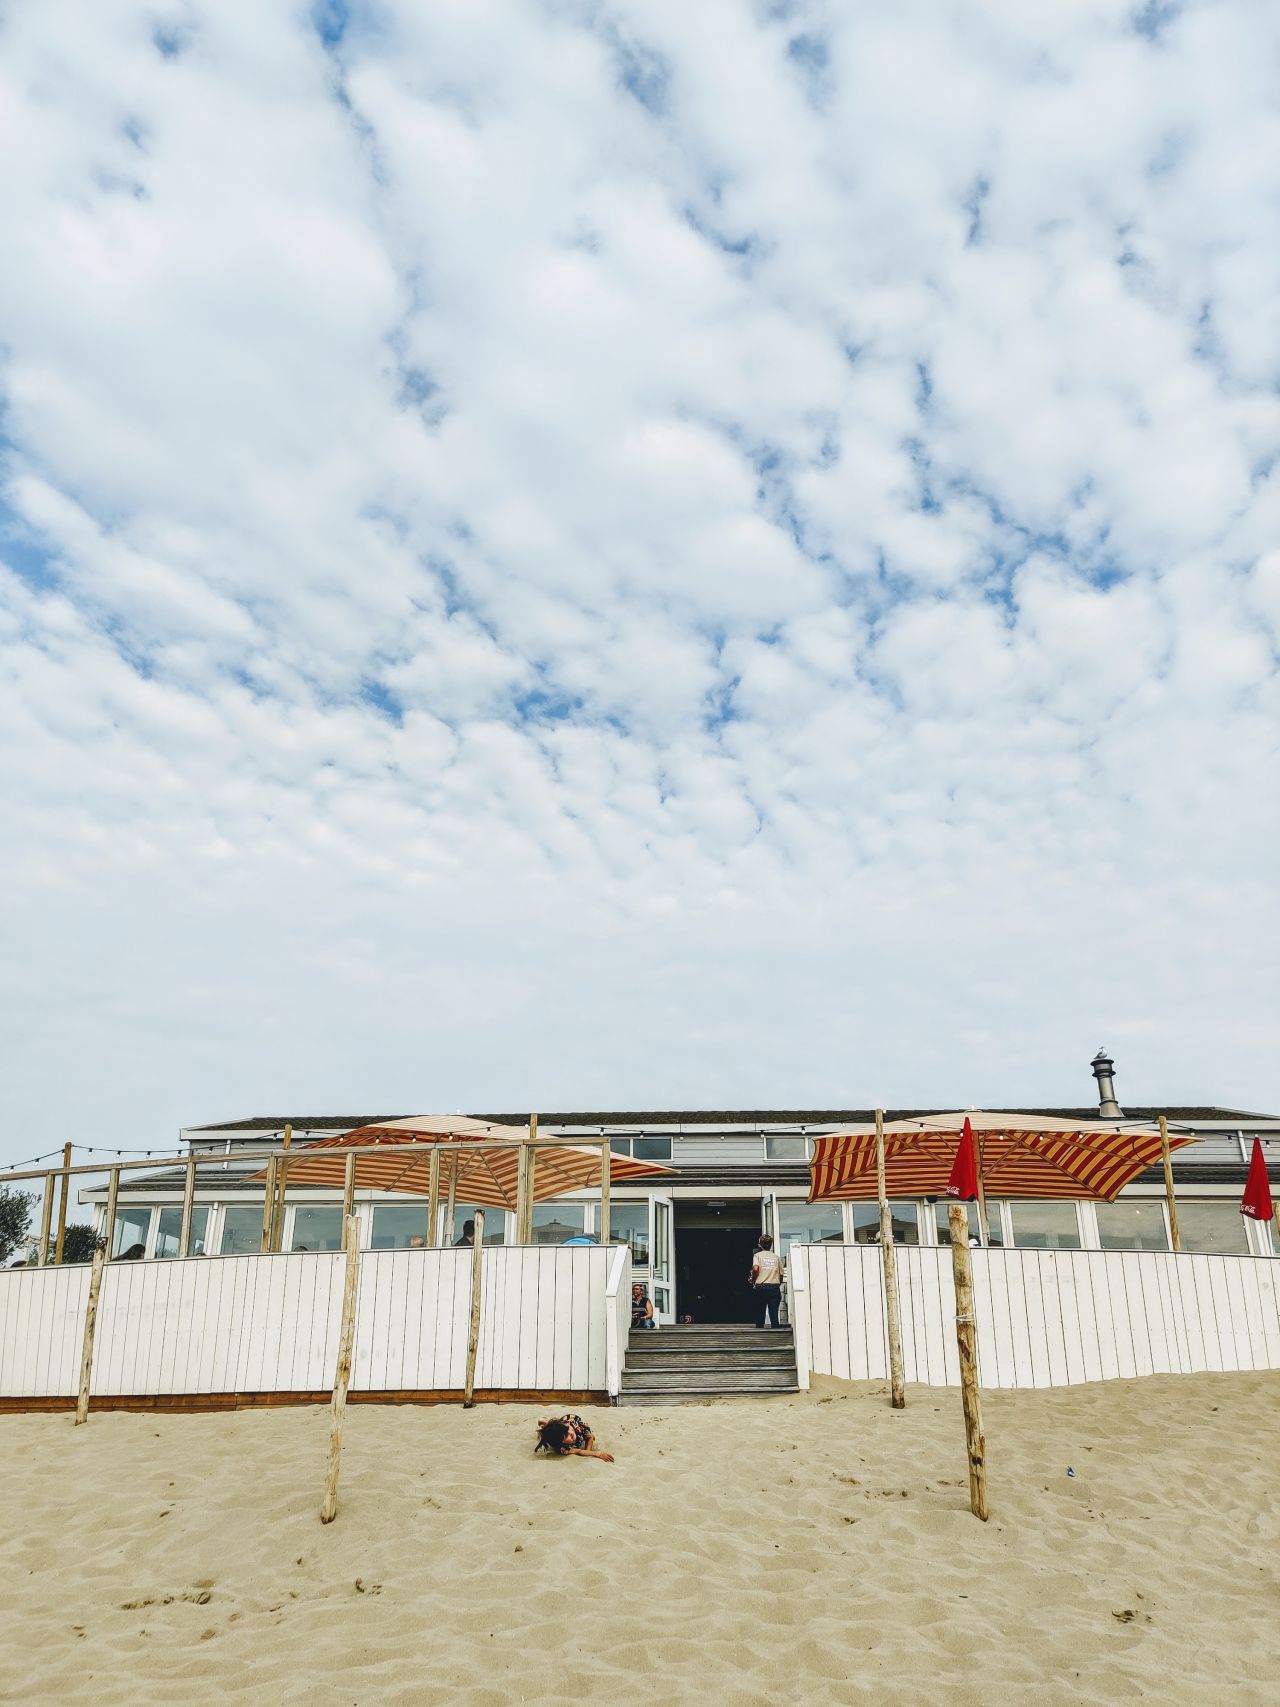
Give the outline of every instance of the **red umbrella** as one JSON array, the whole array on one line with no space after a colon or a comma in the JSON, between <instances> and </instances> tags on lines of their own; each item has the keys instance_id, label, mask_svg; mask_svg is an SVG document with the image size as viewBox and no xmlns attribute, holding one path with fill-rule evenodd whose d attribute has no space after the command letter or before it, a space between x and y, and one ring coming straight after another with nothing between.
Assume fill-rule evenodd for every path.
<instances>
[{"instance_id":1,"label":"red umbrella","mask_svg":"<svg viewBox=\"0 0 1280 1707\"><path fill-rule=\"evenodd\" d=\"M965 1202L977 1200L979 1196L978 1168L972 1129L970 1120L966 1117L956 1152L947 1188L947 1196Z\"/></svg>"},{"instance_id":2,"label":"red umbrella","mask_svg":"<svg viewBox=\"0 0 1280 1707\"><path fill-rule=\"evenodd\" d=\"M1241 1203L1241 1215L1260 1221L1269 1221L1273 1214L1273 1204L1265 1161L1260 1140L1254 1137L1251 1158L1244 1192Z\"/></svg>"}]
</instances>

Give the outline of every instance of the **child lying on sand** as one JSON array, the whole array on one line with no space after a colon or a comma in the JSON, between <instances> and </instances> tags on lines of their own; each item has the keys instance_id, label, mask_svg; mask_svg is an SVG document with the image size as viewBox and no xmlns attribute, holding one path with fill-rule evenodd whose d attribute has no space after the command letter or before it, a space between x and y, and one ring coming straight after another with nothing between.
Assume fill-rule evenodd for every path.
<instances>
[{"instance_id":1,"label":"child lying on sand","mask_svg":"<svg viewBox=\"0 0 1280 1707\"><path fill-rule=\"evenodd\" d=\"M593 1432L579 1415L567 1414L561 1418L538 1421L538 1440L534 1453L545 1450L557 1455L572 1455L593 1457L606 1462L613 1462L613 1455L596 1449Z\"/></svg>"}]
</instances>

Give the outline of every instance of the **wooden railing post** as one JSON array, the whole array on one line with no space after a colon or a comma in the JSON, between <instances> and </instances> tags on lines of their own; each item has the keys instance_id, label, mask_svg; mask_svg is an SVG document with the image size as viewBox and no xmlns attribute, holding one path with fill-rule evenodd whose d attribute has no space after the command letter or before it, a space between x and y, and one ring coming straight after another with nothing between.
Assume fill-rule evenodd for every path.
<instances>
[{"instance_id":1,"label":"wooden railing post","mask_svg":"<svg viewBox=\"0 0 1280 1707\"><path fill-rule=\"evenodd\" d=\"M429 1172L427 1245L434 1248L439 1242L439 1183L440 1155L438 1147L433 1147L429 1155L428 1168Z\"/></svg>"},{"instance_id":2,"label":"wooden railing post","mask_svg":"<svg viewBox=\"0 0 1280 1707\"><path fill-rule=\"evenodd\" d=\"M343 1248L346 1249L347 1229L354 1216L354 1200L356 1157L353 1152L347 1156L345 1165L342 1213Z\"/></svg>"},{"instance_id":3,"label":"wooden railing post","mask_svg":"<svg viewBox=\"0 0 1280 1707\"><path fill-rule=\"evenodd\" d=\"M1181 1250L1180 1232L1177 1212L1166 1117L1162 1113L1158 1118L1161 1146L1164 1180L1170 1225L1171 1245L1175 1253Z\"/></svg>"},{"instance_id":4,"label":"wooden railing post","mask_svg":"<svg viewBox=\"0 0 1280 1707\"><path fill-rule=\"evenodd\" d=\"M110 1170L105 1216L106 1262L111 1260L114 1237L114 1223L116 1215L120 1174L118 1165Z\"/></svg>"},{"instance_id":5,"label":"wooden railing post","mask_svg":"<svg viewBox=\"0 0 1280 1707\"><path fill-rule=\"evenodd\" d=\"M347 1396L351 1373L360 1259L358 1225L353 1215L344 1227L346 1255L338 1356L332 1398L330 1441L324 1494L320 1511L321 1522L328 1524L337 1514L337 1488Z\"/></svg>"},{"instance_id":6,"label":"wooden railing post","mask_svg":"<svg viewBox=\"0 0 1280 1707\"><path fill-rule=\"evenodd\" d=\"M611 1192L611 1149L609 1141L605 1140L601 1146L601 1162L600 1211L601 1222L598 1243L602 1246L610 1244Z\"/></svg>"},{"instance_id":7,"label":"wooden railing post","mask_svg":"<svg viewBox=\"0 0 1280 1707\"><path fill-rule=\"evenodd\" d=\"M892 1219L887 1197L885 1147L882 1109L875 1110L876 1137L877 1191L879 1201L880 1239L883 1269L892 1408L901 1409L905 1407L905 1389L900 1310L892 1232Z\"/></svg>"},{"instance_id":8,"label":"wooden railing post","mask_svg":"<svg viewBox=\"0 0 1280 1707\"><path fill-rule=\"evenodd\" d=\"M292 1132L291 1124L286 1123L284 1131L282 1152L277 1159L276 1172L277 1192L272 1221L270 1250L277 1251L281 1250L287 1185L287 1165L286 1156L291 1146Z\"/></svg>"},{"instance_id":9,"label":"wooden railing post","mask_svg":"<svg viewBox=\"0 0 1280 1707\"><path fill-rule=\"evenodd\" d=\"M64 1144L63 1159L63 1170L60 1177L61 1181L56 1242L55 1262L60 1265L63 1260L65 1233L67 1219L68 1203L71 1187L71 1179L70 1172L72 1146L69 1142Z\"/></svg>"},{"instance_id":10,"label":"wooden railing post","mask_svg":"<svg viewBox=\"0 0 1280 1707\"><path fill-rule=\"evenodd\" d=\"M190 1243L196 1179L196 1158L192 1154L186 1165L181 1213L178 1256L183 1259L190 1255Z\"/></svg>"},{"instance_id":11,"label":"wooden railing post","mask_svg":"<svg viewBox=\"0 0 1280 1707\"><path fill-rule=\"evenodd\" d=\"M966 1207L953 1203L949 1211L949 1223L956 1311L956 1331L959 1354L962 1402L965 1423L971 1512L984 1522L989 1516L986 1481L985 1445L978 1380L976 1328L971 1256L968 1241L968 1221Z\"/></svg>"},{"instance_id":12,"label":"wooden railing post","mask_svg":"<svg viewBox=\"0 0 1280 1707\"><path fill-rule=\"evenodd\" d=\"M41 1227L38 1250L38 1264L42 1267L48 1265L55 1175L51 1172L45 1174L41 1219Z\"/></svg>"},{"instance_id":13,"label":"wooden railing post","mask_svg":"<svg viewBox=\"0 0 1280 1707\"><path fill-rule=\"evenodd\" d=\"M475 1231L471 1257L469 1322L463 1408L471 1408L474 1404L475 1376L478 1348L481 1308L482 1252L483 1248L484 1210L477 1209L475 1217Z\"/></svg>"},{"instance_id":14,"label":"wooden railing post","mask_svg":"<svg viewBox=\"0 0 1280 1707\"><path fill-rule=\"evenodd\" d=\"M104 1250L99 1248L94 1250L90 1278L83 1337L80 1379L75 1420L77 1426L87 1421L89 1409L95 1329L105 1258Z\"/></svg>"}]
</instances>

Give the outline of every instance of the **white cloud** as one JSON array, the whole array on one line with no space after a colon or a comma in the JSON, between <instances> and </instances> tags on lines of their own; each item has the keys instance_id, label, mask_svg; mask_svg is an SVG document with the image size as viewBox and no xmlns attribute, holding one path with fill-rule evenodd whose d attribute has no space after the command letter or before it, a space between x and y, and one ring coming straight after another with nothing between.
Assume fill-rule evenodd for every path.
<instances>
[{"instance_id":1,"label":"white cloud","mask_svg":"<svg viewBox=\"0 0 1280 1707\"><path fill-rule=\"evenodd\" d=\"M1139 31L1128 3L904 5L869 16L821 4L361 3L327 45L302 4L48 4L10 17L0 78L0 143L23 167L0 178L0 376L4 461L0 642L10 1102L10 1156L87 1127L118 1136L259 1108L1084 1100L1086 1054L1112 1040L1130 1099L1280 1101L1273 1073L1277 710L1275 120L1266 68L1278 26L1261 0L1182 6Z\"/></svg>"}]
</instances>

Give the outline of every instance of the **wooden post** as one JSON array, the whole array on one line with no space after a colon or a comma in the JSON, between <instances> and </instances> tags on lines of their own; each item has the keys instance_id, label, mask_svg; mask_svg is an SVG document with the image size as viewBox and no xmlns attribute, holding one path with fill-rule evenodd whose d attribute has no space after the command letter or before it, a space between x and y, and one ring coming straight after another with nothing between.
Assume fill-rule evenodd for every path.
<instances>
[{"instance_id":1,"label":"wooden post","mask_svg":"<svg viewBox=\"0 0 1280 1707\"><path fill-rule=\"evenodd\" d=\"M481 1308L481 1268L484 1226L484 1210L477 1209L475 1219L475 1231L471 1262L470 1291L470 1307L464 1397L464 1408L474 1407L475 1372L477 1359Z\"/></svg>"},{"instance_id":2,"label":"wooden post","mask_svg":"<svg viewBox=\"0 0 1280 1707\"><path fill-rule=\"evenodd\" d=\"M429 1156L428 1226L427 1231L427 1246L433 1248L439 1243L439 1183L440 1155L438 1146L433 1146Z\"/></svg>"},{"instance_id":3,"label":"wooden post","mask_svg":"<svg viewBox=\"0 0 1280 1707\"><path fill-rule=\"evenodd\" d=\"M51 1223L54 1192L54 1173L45 1174L42 1208L40 1237L38 1251L38 1264L42 1267L48 1265Z\"/></svg>"},{"instance_id":4,"label":"wooden post","mask_svg":"<svg viewBox=\"0 0 1280 1707\"><path fill-rule=\"evenodd\" d=\"M184 1258L190 1255L190 1240L196 1179L196 1160L193 1154L189 1159L186 1165L181 1213L178 1256Z\"/></svg>"},{"instance_id":5,"label":"wooden post","mask_svg":"<svg viewBox=\"0 0 1280 1707\"><path fill-rule=\"evenodd\" d=\"M270 1250L277 1251L281 1250L287 1183L286 1175L287 1165L285 1155L291 1146L292 1130L291 1124L286 1123L283 1139L283 1150L276 1163L276 1177L277 1191L272 1220Z\"/></svg>"},{"instance_id":6,"label":"wooden post","mask_svg":"<svg viewBox=\"0 0 1280 1707\"><path fill-rule=\"evenodd\" d=\"M1169 1218L1172 1250L1176 1253L1181 1251L1180 1232L1176 1204L1166 1117L1162 1113L1158 1120L1161 1144L1163 1171Z\"/></svg>"},{"instance_id":7,"label":"wooden post","mask_svg":"<svg viewBox=\"0 0 1280 1707\"><path fill-rule=\"evenodd\" d=\"M320 1511L321 1522L327 1524L335 1518L337 1509L337 1483L341 1457L342 1435L351 1370L360 1259L358 1223L353 1215L347 1218L343 1232L346 1249L346 1256L338 1357L333 1388L330 1441L324 1494Z\"/></svg>"},{"instance_id":8,"label":"wooden post","mask_svg":"<svg viewBox=\"0 0 1280 1707\"><path fill-rule=\"evenodd\" d=\"M884 1281L892 1408L901 1409L905 1407L905 1389L900 1310L892 1232L891 1215L887 1198L885 1148L882 1109L875 1110L876 1135L877 1191L879 1204L880 1238Z\"/></svg>"},{"instance_id":9,"label":"wooden post","mask_svg":"<svg viewBox=\"0 0 1280 1707\"><path fill-rule=\"evenodd\" d=\"M529 1116L528 1143L521 1146L517 1158L516 1244L532 1243L532 1220L533 1154L532 1143L537 1138L538 1120L536 1113Z\"/></svg>"},{"instance_id":10,"label":"wooden post","mask_svg":"<svg viewBox=\"0 0 1280 1707\"><path fill-rule=\"evenodd\" d=\"M446 1218L441 1244L446 1248L452 1246L456 1207L457 1181L460 1159L459 1155L455 1150L450 1157L450 1175L446 1206Z\"/></svg>"},{"instance_id":11,"label":"wooden post","mask_svg":"<svg viewBox=\"0 0 1280 1707\"><path fill-rule=\"evenodd\" d=\"M602 1142L601 1149L602 1165L600 1195L600 1212L601 1222L598 1242L602 1247L610 1243L611 1195L611 1147L607 1139Z\"/></svg>"},{"instance_id":12,"label":"wooden post","mask_svg":"<svg viewBox=\"0 0 1280 1707\"><path fill-rule=\"evenodd\" d=\"M345 1165L342 1216L343 1243L341 1248L346 1248L348 1223L354 1218L354 1203L356 1155L352 1153L347 1156Z\"/></svg>"},{"instance_id":13,"label":"wooden post","mask_svg":"<svg viewBox=\"0 0 1280 1707\"><path fill-rule=\"evenodd\" d=\"M56 1241L55 1263L61 1264L63 1259L65 1232L69 1197L71 1186L69 1170L71 1163L72 1146L69 1142L64 1144L63 1157L63 1171L60 1176L61 1182Z\"/></svg>"},{"instance_id":14,"label":"wooden post","mask_svg":"<svg viewBox=\"0 0 1280 1707\"><path fill-rule=\"evenodd\" d=\"M273 1226L276 1186L276 1158L273 1154L267 1162L260 1248L261 1253L270 1252Z\"/></svg>"},{"instance_id":15,"label":"wooden post","mask_svg":"<svg viewBox=\"0 0 1280 1707\"><path fill-rule=\"evenodd\" d=\"M535 1201L536 1183L537 1151L535 1146L531 1144L526 1147L525 1229L523 1243L532 1245L534 1241L533 1230L533 1217ZM537 1132L537 1115L531 1116L531 1137L536 1138Z\"/></svg>"},{"instance_id":16,"label":"wooden post","mask_svg":"<svg viewBox=\"0 0 1280 1707\"><path fill-rule=\"evenodd\" d=\"M969 1250L967 1212L964 1206L953 1203L948 1212L956 1309L956 1330L960 1364L961 1390L966 1433L971 1512L985 1522L989 1515L986 1482L985 1446L977 1371L977 1348L971 1255Z\"/></svg>"},{"instance_id":17,"label":"wooden post","mask_svg":"<svg viewBox=\"0 0 1280 1707\"><path fill-rule=\"evenodd\" d=\"M106 1256L105 1260L110 1262L114 1237L114 1222L116 1214L120 1174L118 1165L110 1170L105 1216Z\"/></svg>"},{"instance_id":18,"label":"wooden post","mask_svg":"<svg viewBox=\"0 0 1280 1707\"><path fill-rule=\"evenodd\" d=\"M99 1298L105 1259L104 1249L95 1249L92 1261L83 1338L79 1391L75 1419L76 1427L87 1420L89 1408L94 1339Z\"/></svg>"},{"instance_id":19,"label":"wooden post","mask_svg":"<svg viewBox=\"0 0 1280 1707\"><path fill-rule=\"evenodd\" d=\"M983 1248L990 1248L990 1229L985 1194L984 1166L985 1154L985 1139L983 1135L977 1135L975 1139L977 1170L977 1205L980 1241Z\"/></svg>"}]
</instances>

